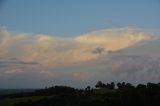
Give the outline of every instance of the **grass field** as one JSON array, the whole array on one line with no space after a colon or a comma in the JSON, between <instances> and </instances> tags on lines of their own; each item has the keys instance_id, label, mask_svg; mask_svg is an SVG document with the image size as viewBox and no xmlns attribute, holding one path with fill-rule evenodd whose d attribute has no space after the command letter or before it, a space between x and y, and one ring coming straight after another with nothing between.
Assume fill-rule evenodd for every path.
<instances>
[{"instance_id":1,"label":"grass field","mask_svg":"<svg viewBox=\"0 0 160 106\"><path fill-rule=\"evenodd\" d=\"M54 96L27 96L27 97L13 98L7 98L0 100L0 106L13 106L13 105L18 103L21 102L34 101L38 101L45 98L45 99L49 99L53 97Z\"/></svg>"}]
</instances>

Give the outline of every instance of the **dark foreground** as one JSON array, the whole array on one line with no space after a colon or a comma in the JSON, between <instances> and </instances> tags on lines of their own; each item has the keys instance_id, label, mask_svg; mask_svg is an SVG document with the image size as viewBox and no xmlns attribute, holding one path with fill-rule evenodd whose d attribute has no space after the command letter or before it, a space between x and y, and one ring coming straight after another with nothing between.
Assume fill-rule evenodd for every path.
<instances>
[{"instance_id":1,"label":"dark foreground","mask_svg":"<svg viewBox=\"0 0 160 106\"><path fill-rule=\"evenodd\" d=\"M116 84L116 89L114 83L111 83L105 84L99 81L96 85L95 87L97 88L93 89L89 87L89 86L84 89L77 89L65 86L56 86L48 88L36 90L34 92L22 93L13 94L0 96L0 106L160 106L160 83L156 84L152 83L148 83L147 85L140 84L136 86L134 86L128 83L120 83Z\"/></svg>"}]
</instances>

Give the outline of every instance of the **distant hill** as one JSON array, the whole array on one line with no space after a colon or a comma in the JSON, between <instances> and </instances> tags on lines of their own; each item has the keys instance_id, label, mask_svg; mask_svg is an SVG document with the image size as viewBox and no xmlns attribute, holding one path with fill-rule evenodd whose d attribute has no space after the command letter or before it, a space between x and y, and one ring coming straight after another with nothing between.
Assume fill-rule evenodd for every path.
<instances>
[{"instance_id":1,"label":"distant hill","mask_svg":"<svg viewBox=\"0 0 160 106\"><path fill-rule=\"evenodd\" d=\"M33 92L23 93L12 94L4 96L0 96L0 106L160 106L160 83L156 84L152 83L147 83L147 85L141 84L136 85L138 86L133 86L132 84L123 82L115 84L114 82L109 83L105 84L100 81L94 86L97 88L92 88L88 86L84 89L76 89L71 87L63 86L55 86L48 88L42 89L38 89ZM117 86L117 87L114 86L118 85Z\"/></svg>"},{"instance_id":2,"label":"distant hill","mask_svg":"<svg viewBox=\"0 0 160 106\"><path fill-rule=\"evenodd\" d=\"M0 95L4 95L13 94L19 93L30 92L34 92L34 89L4 89L0 88Z\"/></svg>"}]
</instances>

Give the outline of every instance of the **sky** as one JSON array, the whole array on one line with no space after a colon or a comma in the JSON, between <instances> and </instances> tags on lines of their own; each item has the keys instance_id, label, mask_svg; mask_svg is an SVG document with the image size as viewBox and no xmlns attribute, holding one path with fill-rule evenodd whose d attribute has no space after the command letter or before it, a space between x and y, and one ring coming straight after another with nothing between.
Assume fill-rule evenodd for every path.
<instances>
[{"instance_id":1,"label":"sky","mask_svg":"<svg viewBox=\"0 0 160 106\"><path fill-rule=\"evenodd\" d=\"M93 31L101 29L116 27L124 27L129 26L147 29L154 30L156 33L160 27L158 20L160 19L160 5L159 0L102 0L40 0L42 1L36 0L4 0L2 7L0 11L0 25L6 27L10 30L16 32L25 32L37 34L47 34L57 36L74 36Z\"/></svg>"},{"instance_id":2,"label":"sky","mask_svg":"<svg viewBox=\"0 0 160 106\"><path fill-rule=\"evenodd\" d=\"M160 17L160 0L82 0L29 0L4 0L0 2L0 88L42 88L47 86L60 85L66 85L80 88L89 85L94 86L98 80L105 82L129 82L133 84L152 82L157 83L160 81L160 48L160 25L159 21Z\"/></svg>"}]
</instances>

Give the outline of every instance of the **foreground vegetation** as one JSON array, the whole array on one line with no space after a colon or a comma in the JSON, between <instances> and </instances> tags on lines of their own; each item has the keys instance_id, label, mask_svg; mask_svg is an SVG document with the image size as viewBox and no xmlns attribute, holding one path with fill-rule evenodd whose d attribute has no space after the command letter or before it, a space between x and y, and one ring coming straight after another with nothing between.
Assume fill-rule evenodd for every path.
<instances>
[{"instance_id":1,"label":"foreground vegetation","mask_svg":"<svg viewBox=\"0 0 160 106\"><path fill-rule=\"evenodd\" d=\"M117 83L116 86L114 82L105 84L100 81L96 84L96 85L94 89L90 87L89 86L84 89L77 89L65 86L56 86L48 88L36 90L33 92L23 93L13 94L2 96L0 96L0 106L141 106L152 106L160 106L160 83L156 84L152 83L148 83L147 85L140 84L136 86L134 86L129 83Z\"/></svg>"}]
</instances>

